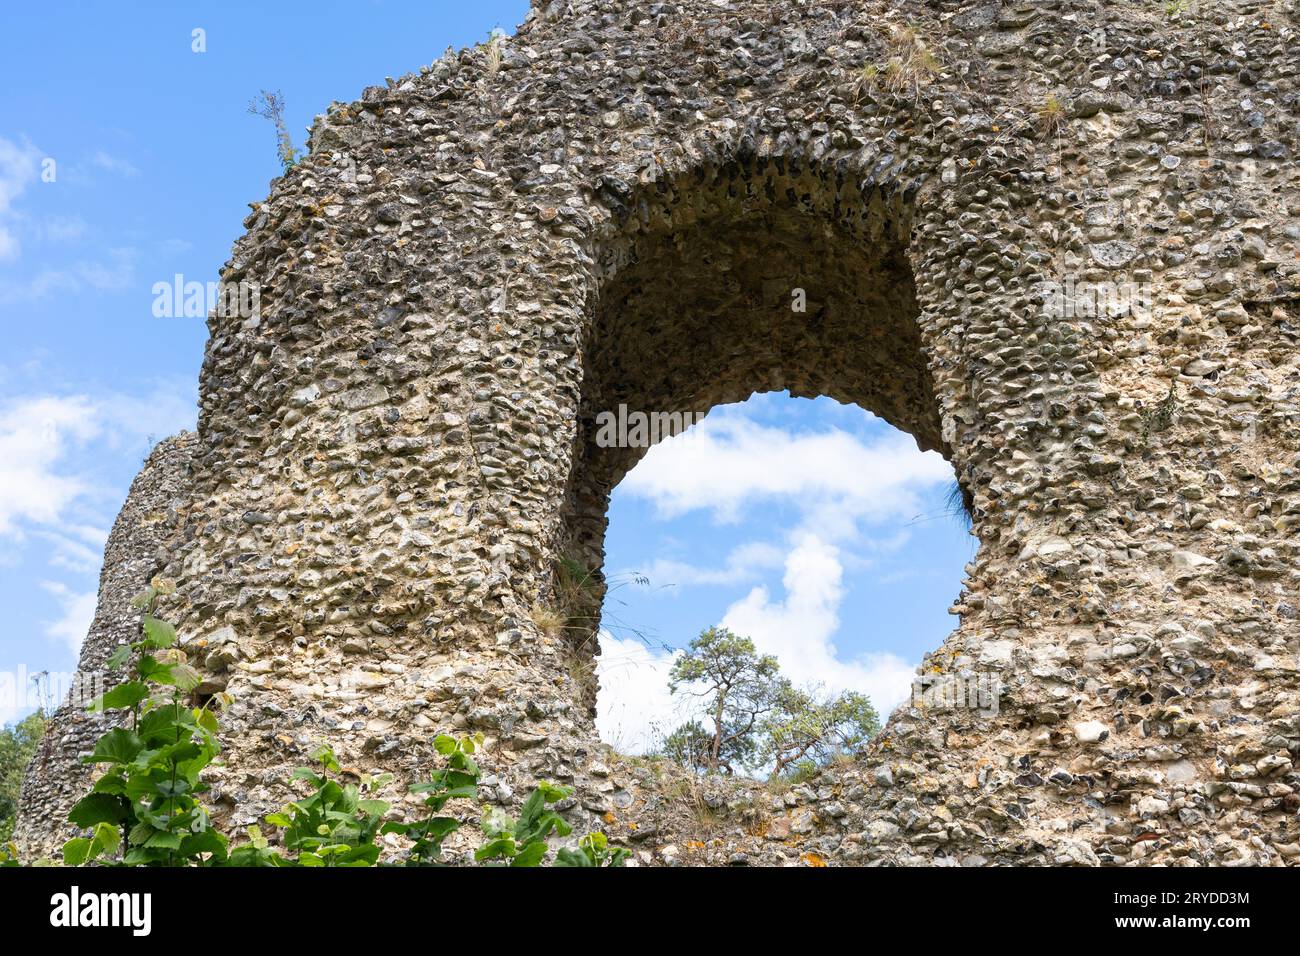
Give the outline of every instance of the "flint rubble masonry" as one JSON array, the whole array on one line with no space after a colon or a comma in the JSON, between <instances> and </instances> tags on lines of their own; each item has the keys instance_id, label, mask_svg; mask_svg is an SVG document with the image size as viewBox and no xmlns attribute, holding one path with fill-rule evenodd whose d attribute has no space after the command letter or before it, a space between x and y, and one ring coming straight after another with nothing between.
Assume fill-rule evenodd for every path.
<instances>
[{"instance_id":1,"label":"flint rubble masonry","mask_svg":"<svg viewBox=\"0 0 1300 956\"><path fill-rule=\"evenodd\" d=\"M131 631L129 595L160 571L181 585L163 612L186 634L210 684L234 695L211 803L231 833L284 803L289 771L326 739L352 769L394 771L391 800L430 769L436 732L483 731L487 799L513 807L539 777L578 787L562 809L581 830L600 827L644 864L1279 865L1300 861L1300 598L1300 168L1297 4L1226 0L1174 15L1147 2L754 2L537 2L515 36L453 55L330 109L315 122L308 155L255 204L220 280L259 284L260 323L211 317L197 432L161 444L133 487L108 547L98 614L82 656L90 671ZM992 669L1001 692L996 713L903 706L861 757L781 794L741 781L704 781L696 806L683 770L610 753L593 729L595 631L543 632L534 609L557 603L559 557L571 556L600 574L608 495L645 449L599 447L595 418L613 408L699 410L776 389L858 403L949 457L973 503L979 550L953 608L959 624L921 671L964 679ZM66 708L58 713L25 787L18 835L28 853L53 852L86 772L76 763L98 725ZM1044 311L1038 289L1069 278L1149 289L1150 309ZM938 63L898 91L866 71L906 52L910 23ZM1065 107L1049 132L1041 111L1054 95ZM806 312L790 311L792 288L806 290Z\"/></svg>"}]
</instances>

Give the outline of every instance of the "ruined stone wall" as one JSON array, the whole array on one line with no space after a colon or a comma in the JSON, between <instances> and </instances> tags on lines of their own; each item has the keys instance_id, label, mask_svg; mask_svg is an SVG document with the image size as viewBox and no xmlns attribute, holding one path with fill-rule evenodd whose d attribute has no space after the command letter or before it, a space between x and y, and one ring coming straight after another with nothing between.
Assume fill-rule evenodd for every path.
<instances>
[{"instance_id":1,"label":"ruined stone wall","mask_svg":"<svg viewBox=\"0 0 1300 956\"><path fill-rule=\"evenodd\" d=\"M442 59L317 119L308 156L252 212L222 279L261 284L261 317L212 320L187 504L178 510L166 571L181 584L169 613L234 699L214 795L220 820L244 825L284 802L290 770L326 739L352 768L394 771L393 797L430 766L435 732L479 729L487 735L488 798L508 805L538 776L576 784L581 796L564 811L638 847L643 862L1278 864L1300 858L1297 528L1300 524L1297 125L1300 121L1296 4L1234 0L1172 13L1156 3L557 3L538 3L513 37ZM593 731L592 625L555 627L561 557L599 572L608 495L639 453L595 445L594 416L620 402L652 411L698 411L772 388L857 402L949 456L972 503L979 550L955 607L960 626L921 666L925 676L998 680L997 713L906 705L858 761L783 794L608 754ZM47 760L28 789L23 832L34 847L47 837L39 803L57 766ZM1080 283L1121 290L1098 310L1078 305ZM808 314L790 312L794 287L808 292Z\"/></svg>"}]
</instances>

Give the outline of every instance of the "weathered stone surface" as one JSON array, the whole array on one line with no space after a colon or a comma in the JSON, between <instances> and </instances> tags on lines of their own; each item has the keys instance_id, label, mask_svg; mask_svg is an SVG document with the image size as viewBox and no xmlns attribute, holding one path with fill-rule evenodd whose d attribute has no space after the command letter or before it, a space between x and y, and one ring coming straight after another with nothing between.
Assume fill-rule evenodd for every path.
<instances>
[{"instance_id":1,"label":"weathered stone surface","mask_svg":"<svg viewBox=\"0 0 1300 956\"><path fill-rule=\"evenodd\" d=\"M540 776L579 787L566 813L632 847L642 864L1284 864L1298 859L1300 499L1297 126L1300 116L1295 5L1229 0L1175 15L1142 3L628 2L541 2L497 51L463 50L317 119L308 156L255 205L222 279L261 284L261 322L212 318L185 501L166 522L165 570L181 587L166 609L235 698L213 797L222 823L241 826L278 807L290 792L286 771L326 739L353 770L393 770L392 799L434 762L429 742L437 731L484 731L488 798L514 804ZM608 494L642 452L595 445L594 416L621 403L648 411L701 411L766 389L855 401L949 456L972 503L980 549L954 608L961 624L921 667L930 677L998 679L996 709L902 707L860 759L783 793L738 781L700 781L662 762L621 759L596 742L592 716L595 589L563 628L548 611L566 602L560 556L600 569ZM26 791L20 836L31 849L52 847L71 772L73 715L62 712ZM131 501L110 546L98 627L119 616L147 561L119 579L109 568L138 546ZM1043 284L1136 284L1149 302L1045 309ZM86 646L88 668L104 653L99 636ZM805 290L807 312L791 311L793 289Z\"/></svg>"}]
</instances>

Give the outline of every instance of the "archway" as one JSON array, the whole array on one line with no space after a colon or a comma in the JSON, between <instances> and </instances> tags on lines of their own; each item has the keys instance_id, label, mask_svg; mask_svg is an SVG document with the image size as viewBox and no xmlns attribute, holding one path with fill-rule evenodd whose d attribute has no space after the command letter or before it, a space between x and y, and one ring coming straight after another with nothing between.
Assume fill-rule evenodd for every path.
<instances>
[{"instance_id":1,"label":"archway","mask_svg":"<svg viewBox=\"0 0 1300 956\"><path fill-rule=\"evenodd\" d=\"M657 416L670 431L697 420L715 406L744 400L754 393L785 390L798 397L826 396L864 408L914 437L919 448L948 454L918 317L920 312L909 251L911 207L899 191L865 184L844 168L753 156L656 180L616 202L617 217L594 254L600 280L583 353L583 383L573 467L568 486L556 587L570 591L565 600L582 602L569 633L584 705L593 713L597 686L591 661L604 591L604 542L610 493L648 449ZM638 417L652 424L645 434L633 431ZM573 589L575 574L591 586Z\"/></svg>"}]
</instances>

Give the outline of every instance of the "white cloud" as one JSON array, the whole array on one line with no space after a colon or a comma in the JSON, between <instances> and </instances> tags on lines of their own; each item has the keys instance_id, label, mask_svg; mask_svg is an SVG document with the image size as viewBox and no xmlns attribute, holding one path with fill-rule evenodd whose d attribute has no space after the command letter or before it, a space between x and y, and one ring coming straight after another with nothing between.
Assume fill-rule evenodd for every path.
<instances>
[{"instance_id":1,"label":"white cloud","mask_svg":"<svg viewBox=\"0 0 1300 956\"><path fill-rule=\"evenodd\" d=\"M784 674L798 684L819 684L832 691L852 690L867 694L883 717L907 697L916 666L893 653L868 653L849 660L842 659L832 639L839 628L839 607L844 596L842 563L838 548L812 535L805 535L787 557L783 579L784 599L774 599L766 587L756 587L726 610L720 625L753 640L758 651L777 656Z\"/></svg>"},{"instance_id":2,"label":"white cloud","mask_svg":"<svg viewBox=\"0 0 1300 956\"><path fill-rule=\"evenodd\" d=\"M111 393L104 395L30 396L0 400L0 536L23 540L30 532L54 544L53 564L81 574L96 572L105 538L106 509L117 506L119 489L106 488L101 476L102 462L126 452L140 453L149 440L162 438L194 423L191 383L160 383L149 396L138 397Z\"/></svg>"},{"instance_id":3,"label":"white cloud","mask_svg":"<svg viewBox=\"0 0 1300 956\"><path fill-rule=\"evenodd\" d=\"M47 524L58 523L63 512L74 499L87 493L91 487L85 478L57 470L71 449L88 441L101 431L96 409L87 397L36 397L0 406L0 535L14 533L20 521Z\"/></svg>"},{"instance_id":4,"label":"white cloud","mask_svg":"<svg viewBox=\"0 0 1300 956\"><path fill-rule=\"evenodd\" d=\"M670 694L668 688L669 673L679 651L655 650L635 638L619 639L603 629L600 634L600 651L596 671L599 681L597 725L601 738L623 753L645 753L656 745L664 734L685 720L684 702Z\"/></svg>"},{"instance_id":5,"label":"white cloud","mask_svg":"<svg viewBox=\"0 0 1300 956\"><path fill-rule=\"evenodd\" d=\"M834 692L852 690L867 694L883 718L909 695L916 665L891 652L871 652L844 658L833 640L839 630L845 565L858 570L874 565L875 557L897 551L909 538L908 528L896 526L924 509L923 492L953 480L952 468L938 453L919 451L910 437L896 432L869 442L838 428L800 433L758 423L743 410L717 412L685 434L655 445L622 483L620 491L652 501L661 518L674 518L699 509L724 522L738 521L749 507L788 502L797 512L787 552L763 543L750 543L732 551L721 568L709 568L667 558L654 560L644 569L653 588L671 583L682 585L735 585L774 567L783 567L782 595L758 585L728 607L718 624L753 640L759 652L777 656L784 674L800 685L817 685ZM611 661L602 660L598 726L604 739L624 749L641 750L654 739L653 729L676 726L686 717L666 689L671 657L632 641L618 641L605 634L601 641ZM881 535L865 539L859 531L862 523L885 525ZM843 550L850 543L862 553Z\"/></svg>"},{"instance_id":6,"label":"white cloud","mask_svg":"<svg viewBox=\"0 0 1300 956\"><path fill-rule=\"evenodd\" d=\"M38 164L41 157L40 151L29 141L24 138L21 144L0 136L0 260L15 258L19 254L20 243L7 221L12 215L12 205L32 183L36 181Z\"/></svg>"},{"instance_id":7,"label":"white cloud","mask_svg":"<svg viewBox=\"0 0 1300 956\"><path fill-rule=\"evenodd\" d=\"M777 656L783 674L801 686L817 686L833 692L853 690L867 695L883 718L908 697L916 666L894 653L874 652L843 660L832 640L840 625L838 611L844 595L839 549L811 535L805 535L785 559L784 599L774 599L765 586L756 587L726 610L719 625L752 640L759 653ZM600 679L597 725L601 738L623 753L643 753L653 747L663 735L692 716L692 700L673 696L668 689L668 673L680 651L656 650L635 639L621 640L602 630L597 672Z\"/></svg>"},{"instance_id":8,"label":"white cloud","mask_svg":"<svg viewBox=\"0 0 1300 956\"><path fill-rule=\"evenodd\" d=\"M91 160L93 165L108 172L127 177L134 177L139 175L139 170L130 161L110 154L101 149L96 151Z\"/></svg>"},{"instance_id":9,"label":"white cloud","mask_svg":"<svg viewBox=\"0 0 1300 956\"><path fill-rule=\"evenodd\" d=\"M652 500L661 516L672 518L693 510L709 510L718 521L737 521L747 506L783 497L803 511L805 528L830 539L851 533L860 519L876 521L915 514L920 508L919 489L952 480L952 469L937 452L920 452L910 438L898 433L868 444L839 428L803 434L758 424L740 414L710 416L690 431L654 446L619 487L626 493Z\"/></svg>"},{"instance_id":10,"label":"white cloud","mask_svg":"<svg viewBox=\"0 0 1300 956\"><path fill-rule=\"evenodd\" d=\"M78 216L53 216L40 220L18 212L13 206L38 178L43 153L25 137L19 142L0 136L0 261L16 259L21 251L18 226L27 234L47 243L65 245L83 238L89 230L86 222ZM54 266L47 266L20 278L0 278L0 303L38 300L54 293L76 293L88 289L94 291L119 291L130 287L135 281L135 263L139 254L133 246L122 246L103 250L101 254ZM114 173L130 176L138 173L134 166L101 150L91 159L94 165Z\"/></svg>"},{"instance_id":11,"label":"white cloud","mask_svg":"<svg viewBox=\"0 0 1300 956\"><path fill-rule=\"evenodd\" d=\"M50 560L53 565L66 569L78 574L89 575L96 574L100 566L108 532L97 528L86 529L94 532L93 536L79 533L82 526L69 525L59 531L49 531L43 530L37 533L56 547Z\"/></svg>"},{"instance_id":12,"label":"white cloud","mask_svg":"<svg viewBox=\"0 0 1300 956\"><path fill-rule=\"evenodd\" d=\"M56 616L45 622L44 634L77 654L95 612L97 575L107 534L105 527L126 489L106 480L104 463L140 455L150 437L161 438L193 423L192 384L160 382L151 394L136 397L114 393L98 395L34 395L0 400L0 540L6 543L0 554L9 566L27 565L32 584L38 583L57 602ZM49 543L47 571L64 571L66 580L40 580L19 546L33 540Z\"/></svg>"},{"instance_id":13,"label":"white cloud","mask_svg":"<svg viewBox=\"0 0 1300 956\"><path fill-rule=\"evenodd\" d=\"M118 247L106 250L103 256L95 259L82 259L64 266L44 268L27 278L18 280L10 279L0 280L0 302L11 302L39 300L53 293L75 294L87 289L103 292L114 292L129 288L135 281L135 263L138 253L134 247Z\"/></svg>"},{"instance_id":14,"label":"white cloud","mask_svg":"<svg viewBox=\"0 0 1300 956\"><path fill-rule=\"evenodd\" d=\"M41 585L59 601L63 615L48 624L45 629L46 636L63 642L74 656L78 653L93 620L96 607L97 595L95 591L76 592L60 582L46 581Z\"/></svg>"}]
</instances>

